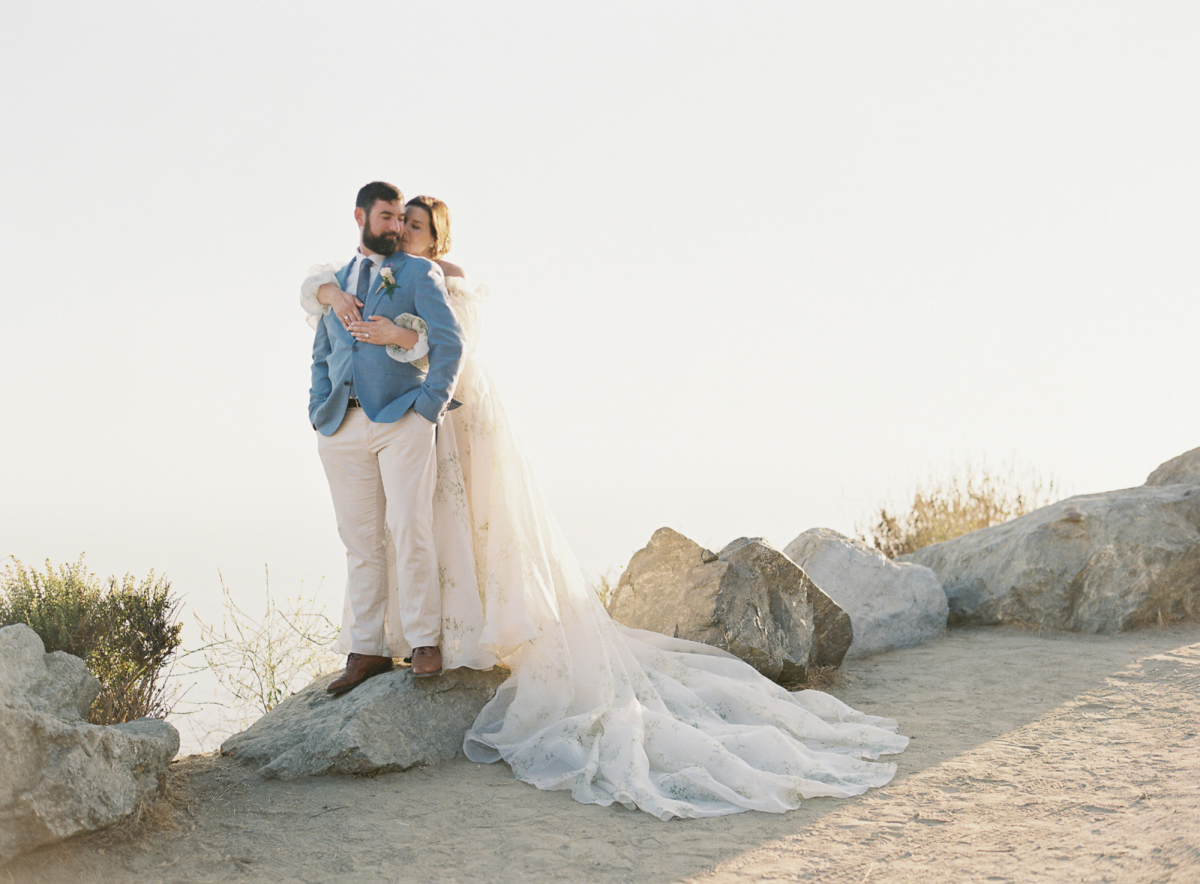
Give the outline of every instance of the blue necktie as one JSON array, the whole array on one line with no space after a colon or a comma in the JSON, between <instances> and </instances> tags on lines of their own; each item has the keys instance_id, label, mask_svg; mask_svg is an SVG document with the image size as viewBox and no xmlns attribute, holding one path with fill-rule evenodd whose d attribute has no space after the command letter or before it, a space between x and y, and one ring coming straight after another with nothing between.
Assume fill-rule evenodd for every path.
<instances>
[{"instance_id":1,"label":"blue necktie","mask_svg":"<svg viewBox=\"0 0 1200 884\"><path fill-rule=\"evenodd\" d=\"M360 263L356 294L359 300L365 304L369 286L373 263L370 259L364 259Z\"/></svg>"}]
</instances>

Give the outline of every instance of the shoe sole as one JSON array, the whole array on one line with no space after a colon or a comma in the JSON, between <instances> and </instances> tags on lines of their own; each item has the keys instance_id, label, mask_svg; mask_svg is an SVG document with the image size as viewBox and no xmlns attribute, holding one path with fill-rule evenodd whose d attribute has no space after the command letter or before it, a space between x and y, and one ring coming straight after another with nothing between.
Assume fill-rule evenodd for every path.
<instances>
[{"instance_id":1,"label":"shoe sole","mask_svg":"<svg viewBox=\"0 0 1200 884\"><path fill-rule=\"evenodd\" d=\"M328 694L335 697L340 696L363 684L364 682L377 675L391 671L395 668L394 665L386 668L371 672L365 676L359 681L345 687L334 690L325 689Z\"/></svg>"}]
</instances>

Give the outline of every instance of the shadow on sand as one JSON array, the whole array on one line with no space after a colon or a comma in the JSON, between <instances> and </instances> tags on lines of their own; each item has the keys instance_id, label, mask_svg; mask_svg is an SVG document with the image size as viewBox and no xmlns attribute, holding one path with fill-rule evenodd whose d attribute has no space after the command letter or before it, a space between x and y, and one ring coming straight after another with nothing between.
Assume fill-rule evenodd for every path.
<instances>
[{"instance_id":1,"label":"shadow on sand","mask_svg":"<svg viewBox=\"0 0 1200 884\"><path fill-rule=\"evenodd\" d=\"M179 829L101 851L93 838L70 842L21 859L0 870L1 882L286 882L376 882L683 881L735 866L746 853L783 841L819 852L823 843L809 830L836 811L841 829L855 828L865 836L899 811L888 806L906 783L1101 689L1134 661L1200 641L1200 625L1186 625L1110 636L1043 634L1009 627L957 629L931 644L848 662L840 682L829 691L862 711L899 718L901 732L913 738L892 784L861 799L816 799L783 816L753 813L707 820L662 822L638 812L576 804L566 793L545 793L513 780L506 766L459 762L370 778L336 777L284 782L259 780L251 771L220 757L196 755L175 764L188 777L186 808L179 813Z\"/></svg>"}]
</instances>

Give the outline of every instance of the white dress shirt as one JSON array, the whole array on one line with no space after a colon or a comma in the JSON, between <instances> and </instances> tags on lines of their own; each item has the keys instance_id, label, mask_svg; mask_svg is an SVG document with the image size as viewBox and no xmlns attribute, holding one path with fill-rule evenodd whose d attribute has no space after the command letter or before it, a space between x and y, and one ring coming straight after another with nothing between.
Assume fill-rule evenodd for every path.
<instances>
[{"instance_id":1,"label":"white dress shirt","mask_svg":"<svg viewBox=\"0 0 1200 884\"><path fill-rule=\"evenodd\" d=\"M347 277L345 291L351 294L356 294L361 267L364 260L369 259L372 263L370 283L367 290L369 292L373 291L378 282L379 272L383 262L387 259L383 256L372 253L364 255L360 249L356 251L354 259Z\"/></svg>"},{"instance_id":2,"label":"white dress shirt","mask_svg":"<svg viewBox=\"0 0 1200 884\"><path fill-rule=\"evenodd\" d=\"M364 254L361 246L356 252L349 272L347 276L345 291L353 295L357 292L360 270L365 260L372 261L371 276L367 290L368 295L377 284L381 267L386 257L372 253ZM357 399L357 394L352 378L351 382L350 397ZM364 305L367 298L363 297Z\"/></svg>"}]
</instances>

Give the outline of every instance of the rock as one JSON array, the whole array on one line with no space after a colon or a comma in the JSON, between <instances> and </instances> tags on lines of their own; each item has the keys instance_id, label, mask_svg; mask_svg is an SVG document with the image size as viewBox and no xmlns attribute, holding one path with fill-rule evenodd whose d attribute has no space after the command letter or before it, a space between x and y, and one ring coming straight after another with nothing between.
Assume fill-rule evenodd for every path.
<instances>
[{"instance_id":1,"label":"rock","mask_svg":"<svg viewBox=\"0 0 1200 884\"><path fill-rule=\"evenodd\" d=\"M83 720L100 687L79 658L60 652L47 654L39 635L22 623L0 628L0 746L5 747L0 766L0 861L80 833L106 828L133 813L141 802L154 796L160 789L169 763L179 749L179 735L172 726L155 718L108 726L90 725Z\"/></svg>"},{"instance_id":2,"label":"rock","mask_svg":"<svg viewBox=\"0 0 1200 884\"><path fill-rule=\"evenodd\" d=\"M1149 486L1159 486L1175 484L1200 484L1200 446L1163 463L1150 474L1145 484Z\"/></svg>"},{"instance_id":3,"label":"rock","mask_svg":"<svg viewBox=\"0 0 1200 884\"><path fill-rule=\"evenodd\" d=\"M950 625L1020 623L1087 633L1112 633L1165 620L1200 617L1200 485L1168 484L1073 497L1018 518L916 551L902 559L934 569L949 599Z\"/></svg>"},{"instance_id":4,"label":"rock","mask_svg":"<svg viewBox=\"0 0 1200 884\"><path fill-rule=\"evenodd\" d=\"M740 538L715 554L667 527L657 530L646 547L635 554L622 576L610 604L610 614L622 624L717 646L740 657L769 678L786 682L802 679L810 665L839 666L852 639L850 619L792 561L761 539Z\"/></svg>"},{"instance_id":5,"label":"rock","mask_svg":"<svg viewBox=\"0 0 1200 884\"><path fill-rule=\"evenodd\" d=\"M770 604L772 618L792 644L785 646L790 652L780 673L780 680L787 681L801 680L808 665L838 667L852 642L853 635L850 617L810 579L806 573L762 538L741 538L730 543L718 555L717 560L726 562L765 585ZM807 660L803 660L795 637L807 632L811 623L812 637Z\"/></svg>"},{"instance_id":6,"label":"rock","mask_svg":"<svg viewBox=\"0 0 1200 884\"><path fill-rule=\"evenodd\" d=\"M437 677L414 679L405 667L371 678L342 696L332 696L324 690L333 675L323 676L298 693L286 699L244 731L228 738L221 746L221 753L261 767L259 772L266 778L290 779L308 775L381 773L445 761L461 756L465 732L510 672L499 667L489 671L454 668Z\"/></svg>"},{"instance_id":7,"label":"rock","mask_svg":"<svg viewBox=\"0 0 1200 884\"><path fill-rule=\"evenodd\" d=\"M794 643L796 636L807 631L811 622L812 637L806 661L795 650L785 661L779 677L780 682L793 682L804 678L808 666L839 668L853 640L853 628L849 615L815 584L803 570L763 538L741 538L730 543L718 554L718 558L735 566L743 580L748 578L765 582L773 620ZM811 620L806 614L811 605Z\"/></svg>"},{"instance_id":8,"label":"rock","mask_svg":"<svg viewBox=\"0 0 1200 884\"><path fill-rule=\"evenodd\" d=\"M853 640L846 657L858 657L890 649L920 645L939 636L947 626L948 602L936 574L929 568L917 564L893 562L877 550L830 529L818 528L801 533L783 550L849 617L853 625Z\"/></svg>"}]
</instances>

